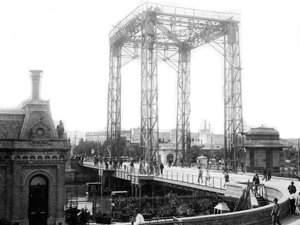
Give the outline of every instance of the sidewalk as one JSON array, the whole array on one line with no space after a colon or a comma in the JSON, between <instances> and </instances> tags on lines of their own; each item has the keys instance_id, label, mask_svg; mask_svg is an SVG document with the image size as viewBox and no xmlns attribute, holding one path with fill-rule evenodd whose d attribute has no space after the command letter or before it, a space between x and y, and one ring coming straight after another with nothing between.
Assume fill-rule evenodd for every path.
<instances>
[{"instance_id":1,"label":"sidewalk","mask_svg":"<svg viewBox=\"0 0 300 225\"><path fill-rule=\"evenodd\" d=\"M300 216L294 215L289 215L289 216L281 220L281 224L284 225L300 225Z\"/></svg>"}]
</instances>

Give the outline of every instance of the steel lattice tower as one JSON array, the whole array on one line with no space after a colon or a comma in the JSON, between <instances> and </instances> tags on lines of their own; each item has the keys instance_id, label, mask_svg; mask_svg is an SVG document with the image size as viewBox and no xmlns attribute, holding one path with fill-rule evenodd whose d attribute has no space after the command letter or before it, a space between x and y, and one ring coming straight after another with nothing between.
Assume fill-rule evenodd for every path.
<instances>
[{"instance_id":1,"label":"steel lattice tower","mask_svg":"<svg viewBox=\"0 0 300 225\"><path fill-rule=\"evenodd\" d=\"M120 22L115 27L110 33L110 58L107 125L107 140L113 140L120 135L121 127L121 67L134 59L141 59L141 145L144 157L149 162L154 159L158 160L158 142L159 138L158 113L158 102L157 67L158 61L163 61L177 72L177 109L176 132L176 161L180 158L185 159L186 151L190 146L190 70L191 50L207 43L221 53L224 58L224 129L226 156L235 162L237 152L239 136L243 129L241 91L241 75L239 41L239 14L204 11L166 6L157 4L145 3L137 8Z\"/></svg>"}]
</instances>

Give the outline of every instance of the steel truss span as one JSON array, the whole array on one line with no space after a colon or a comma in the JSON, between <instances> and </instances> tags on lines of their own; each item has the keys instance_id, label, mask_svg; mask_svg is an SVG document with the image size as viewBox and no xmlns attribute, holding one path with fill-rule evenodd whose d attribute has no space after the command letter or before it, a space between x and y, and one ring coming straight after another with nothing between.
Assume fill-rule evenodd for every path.
<instances>
[{"instance_id":1,"label":"steel truss span","mask_svg":"<svg viewBox=\"0 0 300 225\"><path fill-rule=\"evenodd\" d=\"M107 138L111 141L120 136L121 128L121 68L132 60L137 59L141 60L141 149L143 157L149 162L153 160L159 160L159 149L158 100L157 69L158 61L163 61L177 72L177 109L176 132L176 161L180 159L186 160L186 151L190 146L190 63L192 50L203 45L208 44L222 55L224 59L224 138L226 158L235 163L240 151L240 136L243 132L240 53L239 44L239 24L240 18L239 14L214 12L174 7L157 4L145 3L137 8L115 26L109 35L110 45L110 54L107 123Z\"/></svg>"}]
</instances>

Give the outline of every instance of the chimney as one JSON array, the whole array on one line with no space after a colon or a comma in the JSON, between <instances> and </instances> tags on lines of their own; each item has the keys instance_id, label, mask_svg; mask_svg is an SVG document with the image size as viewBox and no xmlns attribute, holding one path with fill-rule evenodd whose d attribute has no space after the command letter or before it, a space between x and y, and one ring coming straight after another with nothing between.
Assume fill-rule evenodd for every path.
<instances>
[{"instance_id":1,"label":"chimney","mask_svg":"<svg viewBox=\"0 0 300 225\"><path fill-rule=\"evenodd\" d=\"M204 126L204 130L206 130L206 120L203 122L205 122Z\"/></svg>"},{"instance_id":2,"label":"chimney","mask_svg":"<svg viewBox=\"0 0 300 225\"><path fill-rule=\"evenodd\" d=\"M32 81L32 100L39 100L40 98L40 78L43 71L41 70L31 70L30 73L31 73Z\"/></svg>"}]
</instances>

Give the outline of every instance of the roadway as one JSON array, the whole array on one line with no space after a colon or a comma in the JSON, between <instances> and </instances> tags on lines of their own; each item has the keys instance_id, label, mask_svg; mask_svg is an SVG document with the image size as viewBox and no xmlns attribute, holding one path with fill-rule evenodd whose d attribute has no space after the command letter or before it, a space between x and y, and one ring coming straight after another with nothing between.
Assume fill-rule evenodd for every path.
<instances>
[{"instance_id":1,"label":"roadway","mask_svg":"<svg viewBox=\"0 0 300 225\"><path fill-rule=\"evenodd\" d=\"M163 171L163 175L159 175L158 177L167 179L171 179L196 184L198 183L197 179L198 179L198 168L185 168L173 166L168 168L165 164L165 167ZM284 193L288 195L287 187L291 184L292 180L297 189L297 194L300 194L300 181L290 178L285 178L272 176L271 180L269 181L262 180L263 176L259 174L260 182L263 184L267 182L277 186ZM222 184L222 190L223 188L224 180L224 176L223 171L217 170L210 170L211 181L209 186L213 186L219 188ZM254 173L246 173L238 172L237 174L233 173L229 173L230 182L247 182L248 180L252 181ZM300 216L293 215L289 215L289 216L285 218L280 222L284 225L300 225ZM134 165L136 175L138 174L139 164ZM198 185L205 185L205 178L204 182ZM128 164L125 163L126 166L128 171ZM204 173L204 179L206 174ZM84 163L91 164L86 162Z\"/></svg>"},{"instance_id":2,"label":"roadway","mask_svg":"<svg viewBox=\"0 0 300 225\"><path fill-rule=\"evenodd\" d=\"M262 180L263 176L259 174L260 182L263 183L270 183L280 187L280 188L284 193L288 194L288 192L287 188L291 183L292 180L297 189L297 194L299 194L300 192L300 181L295 180L297 179L287 178L277 177L273 176L270 181L266 181ZM255 173L246 173L238 172L237 174L233 173L229 173L230 178L230 182L247 182L248 180L252 181L254 174ZM196 168L190 168L172 167L170 168L168 167L164 170L170 172L187 173L196 176L198 176L198 169ZM300 216L294 215L289 215L288 217L284 218L281 222L282 225L300 225ZM224 174L220 171L212 170L210 173L211 177L219 178L223 178Z\"/></svg>"}]
</instances>

